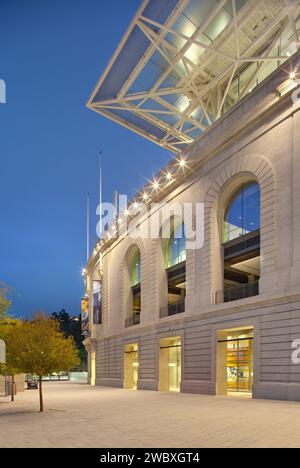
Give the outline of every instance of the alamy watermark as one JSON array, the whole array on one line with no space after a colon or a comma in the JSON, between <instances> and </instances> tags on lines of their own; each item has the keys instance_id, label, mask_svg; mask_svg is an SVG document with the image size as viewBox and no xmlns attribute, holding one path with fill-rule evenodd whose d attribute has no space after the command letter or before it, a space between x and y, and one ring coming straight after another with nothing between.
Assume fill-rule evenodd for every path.
<instances>
[{"instance_id":1,"label":"alamy watermark","mask_svg":"<svg viewBox=\"0 0 300 468\"><path fill-rule=\"evenodd\" d=\"M6 82L2 79L0 79L0 104L5 104L6 102Z\"/></svg>"},{"instance_id":2,"label":"alamy watermark","mask_svg":"<svg viewBox=\"0 0 300 468\"><path fill-rule=\"evenodd\" d=\"M295 339L292 343L292 345L291 346L294 351L292 353L292 363L295 364L300 364L300 339Z\"/></svg>"},{"instance_id":3,"label":"alamy watermark","mask_svg":"<svg viewBox=\"0 0 300 468\"><path fill-rule=\"evenodd\" d=\"M112 203L103 203L101 209L98 205L97 213L100 217L97 227L97 233L98 237L115 238L123 238L128 236L132 239L142 238L145 239L166 239L170 238L171 233L174 232L174 237L178 238L185 237L186 249L196 250L203 247L204 241L204 203L164 203L134 202L127 208L127 195L119 195L119 210ZM183 229L177 228L182 225Z\"/></svg>"}]
</instances>

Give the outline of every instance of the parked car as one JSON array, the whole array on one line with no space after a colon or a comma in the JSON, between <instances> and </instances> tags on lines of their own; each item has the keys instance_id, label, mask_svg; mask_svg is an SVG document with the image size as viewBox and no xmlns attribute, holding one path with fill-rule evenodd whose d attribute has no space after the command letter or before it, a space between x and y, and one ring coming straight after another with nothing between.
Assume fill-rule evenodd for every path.
<instances>
[{"instance_id":1,"label":"parked car","mask_svg":"<svg viewBox=\"0 0 300 468\"><path fill-rule=\"evenodd\" d=\"M37 379L33 377L29 377L27 380L27 389L37 389L38 387L38 381Z\"/></svg>"}]
</instances>

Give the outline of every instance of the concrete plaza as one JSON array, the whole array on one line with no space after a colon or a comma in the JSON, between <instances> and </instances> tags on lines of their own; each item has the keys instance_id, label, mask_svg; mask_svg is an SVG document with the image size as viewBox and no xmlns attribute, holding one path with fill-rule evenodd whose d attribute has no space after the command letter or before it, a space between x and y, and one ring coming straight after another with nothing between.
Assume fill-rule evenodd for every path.
<instances>
[{"instance_id":1,"label":"concrete plaza","mask_svg":"<svg viewBox=\"0 0 300 468\"><path fill-rule=\"evenodd\" d=\"M48 382L44 384L45 414L38 413L38 391L32 390L17 394L16 403L10 403L8 399L0 397L0 447L146 447L300 447L300 403L262 400L254 400L244 397L218 397L187 394L140 391L93 387L82 384Z\"/></svg>"}]
</instances>

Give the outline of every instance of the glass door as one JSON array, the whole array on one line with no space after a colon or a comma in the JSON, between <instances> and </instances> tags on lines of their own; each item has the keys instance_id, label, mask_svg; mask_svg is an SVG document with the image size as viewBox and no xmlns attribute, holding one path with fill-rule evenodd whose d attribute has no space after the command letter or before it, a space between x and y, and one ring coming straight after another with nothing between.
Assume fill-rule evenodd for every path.
<instances>
[{"instance_id":1,"label":"glass door","mask_svg":"<svg viewBox=\"0 0 300 468\"><path fill-rule=\"evenodd\" d=\"M168 365L169 369L169 391L178 391L180 390L181 368L181 347L182 346L179 345L172 347L169 348L169 361Z\"/></svg>"},{"instance_id":2,"label":"glass door","mask_svg":"<svg viewBox=\"0 0 300 468\"><path fill-rule=\"evenodd\" d=\"M237 337L232 339L227 339L227 391L232 392L252 392L253 376L253 337Z\"/></svg>"}]
</instances>

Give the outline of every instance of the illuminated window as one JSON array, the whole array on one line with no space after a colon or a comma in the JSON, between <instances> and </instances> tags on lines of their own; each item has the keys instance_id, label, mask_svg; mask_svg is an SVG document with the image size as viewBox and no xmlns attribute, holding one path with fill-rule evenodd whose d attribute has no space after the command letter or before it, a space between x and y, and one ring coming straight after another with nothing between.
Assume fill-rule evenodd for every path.
<instances>
[{"instance_id":1,"label":"illuminated window","mask_svg":"<svg viewBox=\"0 0 300 468\"><path fill-rule=\"evenodd\" d=\"M223 242L227 242L248 234L260 228L260 190L258 182L251 182L246 184L242 184L232 197L225 212L223 230Z\"/></svg>"},{"instance_id":2,"label":"illuminated window","mask_svg":"<svg viewBox=\"0 0 300 468\"><path fill-rule=\"evenodd\" d=\"M130 276L131 286L135 286L141 283L141 259L140 252L137 248L134 254L131 261Z\"/></svg>"},{"instance_id":3,"label":"illuminated window","mask_svg":"<svg viewBox=\"0 0 300 468\"><path fill-rule=\"evenodd\" d=\"M171 229L171 233L170 238L167 242L166 247L166 267L169 268L186 260L186 255L185 244L186 240L185 237L184 224L174 225Z\"/></svg>"},{"instance_id":4,"label":"illuminated window","mask_svg":"<svg viewBox=\"0 0 300 468\"><path fill-rule=\"evenodd\" d=\"M128 316L125 321L125 325L126 327L139 324L140 323L141 303L141 258L139 249L136 249L132 255L130 265L130 284L132 303L130 312Z\"/></svg>"},{"instance_id":5,"label":"illuminated window","mask_svg":"<svg viewBox=\"0 0 300 468\"><path fill-rule=\"evenodd\" d=\"M227 302L245 298L259 294L260 264L260 190L258 182L254 181L249 183L241 185L233 194L229 202L225 212L223 229L224 269L224 301Z\"/></svg>"},{"instance_id":6,"label":"illuminated window","mask_svg":"<svg viewBox=\"0 0 300 468\"><path fill-rule=\"evenodd\" d=\"M167 306L160 309L160 318L184 312L185 308L186 284L186 267L185 262L186 258L185 239L184 225L181 223L176 225L173 219L171 229L171 234L166 244L166 265L167 287Z\"/></svg>"}]
</instances>

